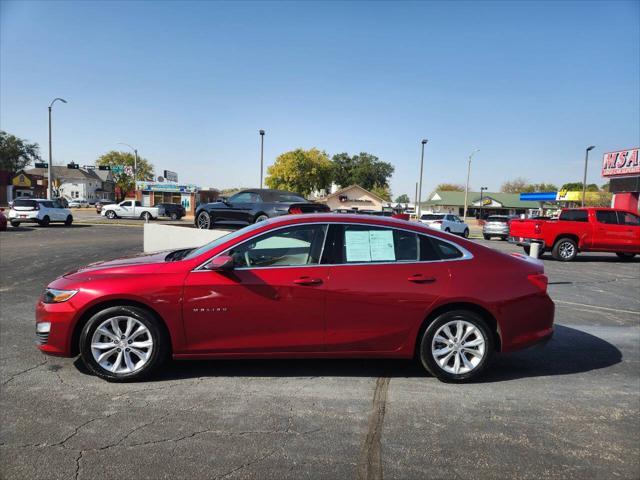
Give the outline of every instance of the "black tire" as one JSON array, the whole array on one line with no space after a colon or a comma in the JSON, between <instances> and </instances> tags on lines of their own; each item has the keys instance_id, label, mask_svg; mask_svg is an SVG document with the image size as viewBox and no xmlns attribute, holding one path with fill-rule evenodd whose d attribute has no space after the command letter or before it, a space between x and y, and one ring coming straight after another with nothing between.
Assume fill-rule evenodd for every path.
<instances>
[{"instance_id":1,"label":"black tire","mask_svg":"<svg viewBox=\"0 0 640 480\"><path fill-rule=\"evenodd\" d=\"M463 233L463 237L465 238L469 238L469 229L465 229Z\"/></svg>"},{"instance_id":2,"label":"black tire","mask_svg":"<svg viewBox=\"0 0 640 480\"><path fill-rule=\"evenodd\" d=\"M445 229L445 232L450 233L450 230L447 226Z\"/></svg>"},{"instance_id":3,"label":"black tire","mask_svg":"<svg viewBox=\"0 0 640 480\"><path fill-rule=\"evenodd\" d=\"M505 241L507 240L507 236L501 236L500 239L501 241Z\"/></svg>"},{"instance_id":4,"label":"black tire","mask_svg":"<svg viewBox=\"0 0 640 480\"><path fill-rule=\"evenodd\" d=\"M164 329L150 312L142 308L129 306L113 306L105 309L93 315L82 329L79 346L81 358L89 370L97 376L108 381L117 382L124 382L137 381L146 377L158 369L167 358L169 353L169 345L170 341ZM150 357L140 369L129 373L114 373L104 368L95 360L91 351L91 343L92 337L97 328L105 321L118 316L127 316L135 319L146 327L150 333L153 345Z\"/></svg>"},{"instance_id":5,"label":"black tire","mask_svg":"<svg viewBox=\"0 0 640 480\"><path fill-rule=\"evenodd\" d=\"M48 216L44 216L42 220L40 222L39 220L39 225L43 227L48 227L50 223L50 219Z\"/></svg>"},{"instance_id":6,"label":"black tire","mask_svg":"<svg viewBox=\"0 0 640 480\"><path fill-rule=\"evenodd\" d=\"M196 218L196 222L195 223L197 228L200 229L211 229L213 226L213 221L209 213L205 211L201 211Z\"/></svg>"},{"instance_id":7,"label":"black tire","mask_svg":"<svg viewBox=\"0 0 640 480\"><path fill-rule=\"evenodd\" d=\"M145 220L143 221L147 222L151 220L152 220L152 215L148 212L144 212L140 215L140 219Z\"/></svg>"},{"instance_id":8,"label":"black tire","mask_svg":"<svg viewBox=\"0 0 640 480\"><path fill-rule=\"evenodd\" d=\"M111 220L116 219L117 217L116 213L112 210L108 210L105 214L106 218L107 218Z\"/></svg>"},{"instance_id":9,"label":"black tire","mask_svg":"<svg viewBox=\"0 0 640 480\"><path fill-rule=\"evenodd\" d=\"M578 248L576 243L572 238L564 237L557 240L554 245L552 249L552 254L553 258L557 260L566 262L574 260L576 257L578 252Z\"/></svg>"},{"instance_id":10,"label":"black tire","mask_svg":"<svg viewBox=\"0 0 640 480\"><path fill-rule=\"evenodd\" d=\"M19 226L21 222L17 221L10 221L10 225L11 223L12 227L17 227L15 228L19 227Z\"/></svg>"},{"instance_id":11,"label":"black tire","mask_svg":"<svg viewBox=\"0 0 640 480\"><path fill-rule=\"evenodd\" d=\"M619 258L624 261L628 261L632 260L635 256L637 254L625 252L617 252L616 254L618 257Z\"/></svg>"},{"instance_id":12,"label":"black tire","mask_svg":"<svg viewBox=\"0 0 640 480\"><path fill-rule=\"evenodd\" d=\"M180 219L179 218L178 214L176 212L172 212L171 214L170 212L170 219L175 221L176 220Z\"/></svg>"},{"instance_id":13,"label":"black tire","mask_svg":"<svg viewBox=\"0 0 640 480\"><path fill-rule=\"evenodd\" d=\"M491 240L492 237L489 235L483 234L483 238L486 240Z\"/></svg>"},{"instance_id":14,"label":"black tire","mask_svg":"<svg viewBox=\"0 0 640 480\"><path fill-rule=\"evenodd\" d=\"M494 334L482 317L472 311L464 310L453 310L442 314L432 321L424 331L419 346L418 354L421 365L432 375L445 382L460 383L476 379L485 369L490 364L495 348L495 343ZM484 341L484 348L483 355L478 364L476 364L472 370L462 373L455 374L445 370L436 360L432 353L432 348L434 336L442 326L450 322L455 322L461 320L473 325L479 332L482 336ZM462 353L468 361L472 356ZM449 359L446 364L447 365L452 361ZM456 332L456 337L460 332Z\"/></svg>"},{"instance_id":15,"label":"black tire","mask_svg":"<svg viewBox=\"0 0 640 480\"><path fill-rule=\"evenodd\" d=\"M69 226L72 225L73 219L72 215L68 215L64 222L65 226Z\"/></svg>"},{"instance_id":16,"label":"black tire","mask_svg":"<svg viewBox=\"0 0 640 480\"><path fill-rule=\"evenodd\" d=\"M264 214L265 213L261 213L257 215L254 220L254 223L259 223L257 222L265 221L269 219L268 215Z\"/></svg>"}]
</instances>

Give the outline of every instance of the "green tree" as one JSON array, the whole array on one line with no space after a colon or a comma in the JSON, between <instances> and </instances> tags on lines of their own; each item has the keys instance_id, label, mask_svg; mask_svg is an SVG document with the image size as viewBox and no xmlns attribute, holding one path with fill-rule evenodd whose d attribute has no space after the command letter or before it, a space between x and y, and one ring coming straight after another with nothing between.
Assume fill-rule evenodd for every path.
<instances>
[{"instance_id":1,"label":"green tree","mask_svg":"<svg viewBox=\"0 0 640 480\"><path fill-rule=\"evenodd\" d=\"M128 192L134 189L134 185L133 168L136 163L134 155L128 152L110 151L96 159L96 165L101 166L119 167L120 166L124 167L124 171L120 172L112 171L115 183L119 189L122 197ZM143 181L152 179L154 175L154 166L142 157L138 157L137 164L136 177L138 181Z\"/></svg>"},{"instance_id":2,"label":"green tree","mask_svg":"<svg viewBox=\"0 0 640 480\"><path fill-rule=\"evenodd\" d=\"M502 184L500 191L504 193L514 193L527 192L530 186L528 180L522 177L518 177L512 180L506 181Z\"/></svg>"},{"instance_id":3,"label":"green tree","mask_svg":"<svg viewBox=\"0 0 640 480\"><path fill-rule=\"evenodd\" d=\"M435 190L438 191L452 191L461 192L465 191L465 187L464 185L448 183L444 183L437 185Z\"/></svg>"},{"instance_id":4,"label":"green tree","mask_svg":"<svg viewBox=\"0 0 640 480\"><path fill-rule=\"evenodd\" d=\"M561 188L561 190L574 191L582 191L583 186L583 182L570 182L564 184ZM591 184L587 184L586 191L591 192L596 192L600 191L599 187L593 183Z\"/></svg>"},{"instance_id":5,"label":"green tree","mask_svg":"<svg viewBox=\"0 0 640 480\"><path fill-rule=\"evenodd\" d=\"M381 186L375 185L370 191L374 194L386 201L390 202L392 197L391 196L391 192L389 187L387 186Z\"/></svg>"},{"instance_id":6,"label":"green tree","mask_svg":"<svg viewBox=\"0 0 640 480\"><path fill-rule=\"evenodd\" d=\"M0 130L0 170L5 170L11 172L16 172L23 169L29 164L40 160L39 147L38 143L29 143L25 140L8 133L4 131Z\"/></svg>"},{"instance_id":7,"label":"green tree","mask_svg":"<svg viewBox=\"0 0 640 480\"><path fill-rule=\"evenodd\" d=\"M372 191L375 186L384 187L389 186L389 181L395 169L390 163L382 161L376 156L362 151L361 153L352 157L345 153L335 154L332 159L334 168L333 175L333 179L336 184L342 188L355 184Z\"/></svg>"},{"instance_id":8,"label":"green tree","mask_svg":"<svg viewBox=\"0 0 640 480\"><path fill-rule=\"evenodd\" d=\"M284 153L277 157L275 163L268 168L265 182L270 188L288 190L302 194L306 196L316 190L324 189L328 190L331 184L333 172L333 164L326 153L315 148L309 150L298 149Z\"/></svg>"},{"instance_id":9,"label":"green tree","mask_svg":"<svg viewBox=\"0 0 640 480\"><path fill-rule=\"evenodd\" d=\"M410 203L410 199L408 195L407 194L403 194L399 196L395 199L396 204L397 203Z\"/></svg>"}]
</instances>

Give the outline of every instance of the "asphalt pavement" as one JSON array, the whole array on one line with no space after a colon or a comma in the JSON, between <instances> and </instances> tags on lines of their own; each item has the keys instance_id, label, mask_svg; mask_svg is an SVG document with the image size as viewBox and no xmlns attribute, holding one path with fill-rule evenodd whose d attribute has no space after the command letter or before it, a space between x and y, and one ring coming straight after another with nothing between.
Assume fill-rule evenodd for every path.
<instances>
[{"instance_id":1,"label":"asphalt pavement","mask_svg":"<svg viewBox=\"0 0 640 480\"><path fill-rule=\"evenodd\" d=\"M557 306L556 333L548 346L497 357L490 371L479 383L461 385L444 384L426 375L410 361L326 360L171 362L166 371L149 382L112 385L89 375L76 360L44 356L34 346L34 305L44 286L60 274L86 263L141 252L142 229L116 225L76 225L70 227L23 227L0 233L0 477L5 479L160 478L356 478L361 479L400 478L524 478L609 478L638 479L640 473L640 261L622 263L613 255L584 254L568 265L544 256L550 293ZM505 242L480 240L482 244L508 251L520 251Z\"/></svg>"}]
</instances>

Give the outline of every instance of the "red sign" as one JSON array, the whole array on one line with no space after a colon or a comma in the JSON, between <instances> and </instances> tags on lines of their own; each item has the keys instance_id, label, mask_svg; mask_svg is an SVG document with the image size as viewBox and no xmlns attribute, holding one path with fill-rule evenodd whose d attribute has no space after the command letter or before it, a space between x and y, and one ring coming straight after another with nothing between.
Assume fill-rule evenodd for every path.
<instances>
[{"instance_id":1,"label":"red sign","mask_svg":"<svg viewBox=\"0 0 640 480\"><path fill-rule=\"evenodd\" d=\"M640 168L639 149L637 148L613 152L605 153L603 157L602 172L602 177L621 176L636 175L640 174Z\"/></svg>"}]
</instances>

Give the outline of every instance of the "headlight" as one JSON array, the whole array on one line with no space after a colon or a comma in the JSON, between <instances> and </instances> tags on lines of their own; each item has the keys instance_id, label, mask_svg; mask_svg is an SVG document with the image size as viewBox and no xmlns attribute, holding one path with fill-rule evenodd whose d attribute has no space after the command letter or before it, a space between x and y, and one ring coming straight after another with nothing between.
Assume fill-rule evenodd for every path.
<instances>
[{"instance_id":1,"label":"headlight","mask_svg":"<svg viewBox=\"0 0 640 480\"><path fill-rule=\"evenodd\" d=\"M73 297L77 292L77 290L59 290L55 289L47 288L44 293L43 298L43 302L48 304L55 303L61 303L66 301Z\"/></svg>"}]
</instances>

